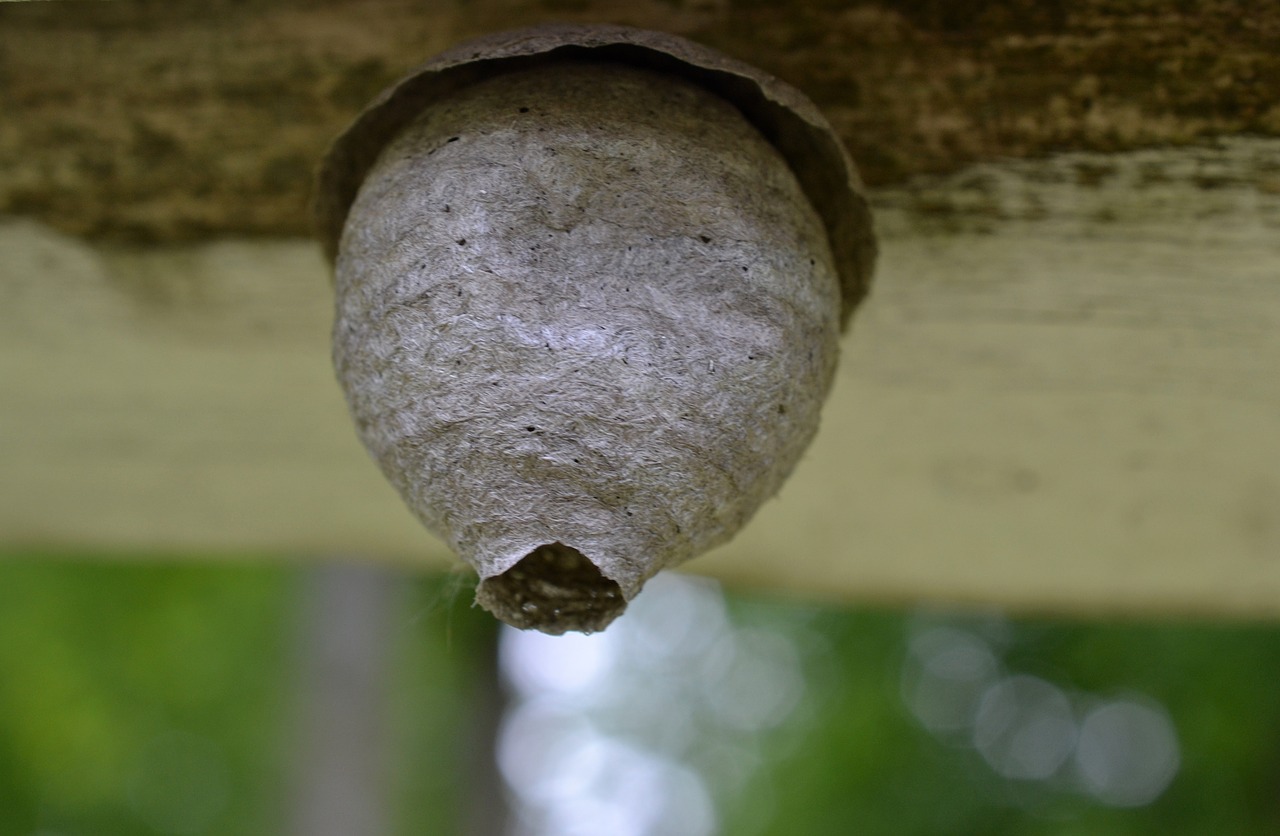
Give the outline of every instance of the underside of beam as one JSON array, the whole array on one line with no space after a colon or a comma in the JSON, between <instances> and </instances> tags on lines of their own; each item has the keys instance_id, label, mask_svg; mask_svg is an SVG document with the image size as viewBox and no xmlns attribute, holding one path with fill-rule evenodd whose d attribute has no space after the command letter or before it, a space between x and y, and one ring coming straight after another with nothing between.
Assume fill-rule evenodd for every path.
<instances>
[{"instance_id":1,"label":"underside of beam","mask_svg":"<svg viewBox=\"0 0 1280 836\"><path fill-rule=\"evenodd\" d=\"M1109 154L1082 152L971 167L872 192L883 249L876 287L854 322L817 441L783 491L734 542L688 566L735 584L848 602L936 601L1059 613L1280 616L1280 155L1278 139L1241 138L1190 147ZM331 302L319 246L302 239L140 247L84 243L29 220L9 220L0 234L0 549L237 557L351 554L427 567L454 566L451 555L416 524L359 446L328 363Z\"/></svg>"}]
</instances>

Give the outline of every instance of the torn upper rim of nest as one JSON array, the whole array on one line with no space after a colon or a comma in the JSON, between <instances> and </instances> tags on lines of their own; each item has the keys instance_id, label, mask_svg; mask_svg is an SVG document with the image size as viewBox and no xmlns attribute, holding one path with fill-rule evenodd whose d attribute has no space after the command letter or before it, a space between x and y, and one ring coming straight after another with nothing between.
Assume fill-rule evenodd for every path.
<instances>
[{"instance_id":1,"label":"torn upper rim of nest","mask_svg":"<svg viewBox=\"0 0 1280 836\"><path fill-rule=\"evenodd\" d=\"M812 102L792 86L760 70L702 45L668 34L615 25L548 25L494 34L466 42L431 59L382 92L333 143L319 170L314 208L317 233L329 261L335 260L347 215L363 181L388 143L432 103L470 85L502 74L533 68L551 61L579 58L622 64L674 75L699 85L734 105L786 160L825 227L842 288L840 324L845 327L869 288L877 251L870 214L857 171L833 129Z\"/></svg>"}]
</instances>

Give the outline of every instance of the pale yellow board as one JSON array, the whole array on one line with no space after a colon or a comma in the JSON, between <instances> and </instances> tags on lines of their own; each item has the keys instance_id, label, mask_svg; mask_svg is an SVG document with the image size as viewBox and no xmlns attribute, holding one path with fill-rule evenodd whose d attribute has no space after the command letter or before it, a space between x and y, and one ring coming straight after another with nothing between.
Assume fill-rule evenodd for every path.
<instances>
[{"instance_id":1,"label":"pale yellow board","mask_svg":"<svg viewBox=\"0 0 1280 836\"><path fill-rule=\"evenodd\" d=\"M787 487L734 542L688 567L742 585L837 601L963 603L1078 614L1280 615L1280 140L1236 139L1211 147L1003 163L874 195L883 248L875 293L856 318L819 438ZM430 566L453 565L444 548L414 523L356 442L328 364L329 293L325 265L311 242L225 242L182 248L126 249L85 245L19 219L0 224L0 549L208 558L348 555Z\"/></svg>"}]
</instances>

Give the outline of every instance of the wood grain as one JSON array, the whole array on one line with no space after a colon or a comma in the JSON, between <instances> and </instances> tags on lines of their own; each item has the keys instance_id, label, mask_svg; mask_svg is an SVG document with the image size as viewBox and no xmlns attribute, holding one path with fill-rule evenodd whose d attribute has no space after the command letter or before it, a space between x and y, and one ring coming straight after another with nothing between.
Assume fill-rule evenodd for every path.
<instances>
[{"instance_id":1,"label":"wood grain","mask_svg":"<svg viewBox=\"0 0 1280 836\"><path fill-rule=\"evenodd\" d=\"M311 175L326 145L378 90L429 56L469 36L548 21L625 23L683 34L764 68L806 91L829 116L872 185L899 184L920 173L953 172L974 161L1034 157L1062 150L1114 151L1242 134L1280 136L1280 4L1221 0L920 0L758 2L754 0L359 0L171 3L117 0L104 2L0 3L0 214L29 216L61 231L98 240L158 242L207 240L231 235L307 236Z\"/></svg>"}]
</instances>

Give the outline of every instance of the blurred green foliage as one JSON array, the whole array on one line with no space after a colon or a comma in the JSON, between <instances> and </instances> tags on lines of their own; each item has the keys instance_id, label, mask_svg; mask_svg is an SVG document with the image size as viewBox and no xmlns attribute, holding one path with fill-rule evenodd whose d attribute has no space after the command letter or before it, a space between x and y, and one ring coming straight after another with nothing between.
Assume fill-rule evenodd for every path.
<instances>
[{"instance_id":1,"label":"blurred green foliage","mask_svg":"<svg viewBox=\"0 0 1280 836\"><path fill-rule=\"evenodd\" d=\"M919 726L904 706L899 685L907 634L918 615L804 608L739 598L732 607L738 623L780 627L799 639L808 678L804 715L760 740L764 766L721 812L726 834L1017 834L1059 836L1280 833L1280 631L1271 626L1004 622L1003 660L1009 667L1099 695L1137 692L1164 704L1176 727L1182 751L1182 770L1162 797L1142 809L1107 809L1085 796L1001 780L969 749L940 741ZM0 836L105 836L163 833L167 805L202 803L169 783L160 753L174 740L190 743L205 783L218 791L205 821L191 833L262 834L283 832L290 789L300 621L299 568L216 564L115 565L10 559L0 563ZM457 833L475 762L468 754L476 682L492 674L494 626L487 615L469 606L470 592L455 577L410 579L395 624L389 721L395 748L391 773L398 834Z\"/></svg>"},{"instance_id":2,"label":"blurred green foliage","mask_svg":"<svg viewBox=\"0 0 1280 836\"><path fill-rule=\"evenodd\" d=\"M7 559L0 562L0 836L105 836L154 833L267 834L284 832L296 735L297 675L303 570L292 567L179 563L125 565ZM401 833L450 832L465 775L452 768L465 729L469 683L490 660L473 652L493 631L491 620L458 603L457 584L434 579L411 584L396 625L390 722L396 747L393 791ZM172 807L209 804L208 816L164 826Z\"/></svg>"},{"instance_id":3,"label":"blurred green foliage","mask_svg":"<svg viewBox=\"0 0 1280 836\"><path fill-rule=\"evenodd\" d=\"M1133 836L1223 834L1261 836L1280 833L1280 631L1272 625L1088 623L1043 620L998 622L1004 643L1003 661L1010 670L1040 676L1065 689L1091 692L1102 697L1139 694L1163 704L1174 724L1181 749L1181 768L1169 788L1150 805L1134 809L1106 807L1084 795L1034 782L1009 781L996 775L971 748L943 743L920 727L903 703L900 684L906 636L916 615L828 610L814 612L802 632L818 639L809 649L809 680L814 703L802 745L783 737L768 744L767 771L741 808L731 811L728 832L762 834L951 834L955 836ZM795 617L790 607L753 600L738 603L738 617L747 622L782 622ZM983 632L984 618L954 616L941 621Z\"/></svg>"},{"instance_id":4,"label":"blurred green foliage","mask_svg":"<svg viewBox=\"0 0 1280 836\"><path fill-rule=\"evenodd\" d=\"M222 817L242 822L245 831L272 832L274 798L280 793L282 712L288 671L287 634L289 575L282 571L201 568L7 562L0 567L0 834L106 834L145 832L130 804L145 777L147 746L176 732L213 740L222 756L230 791Z\"/></svg>"}]
</instances>

